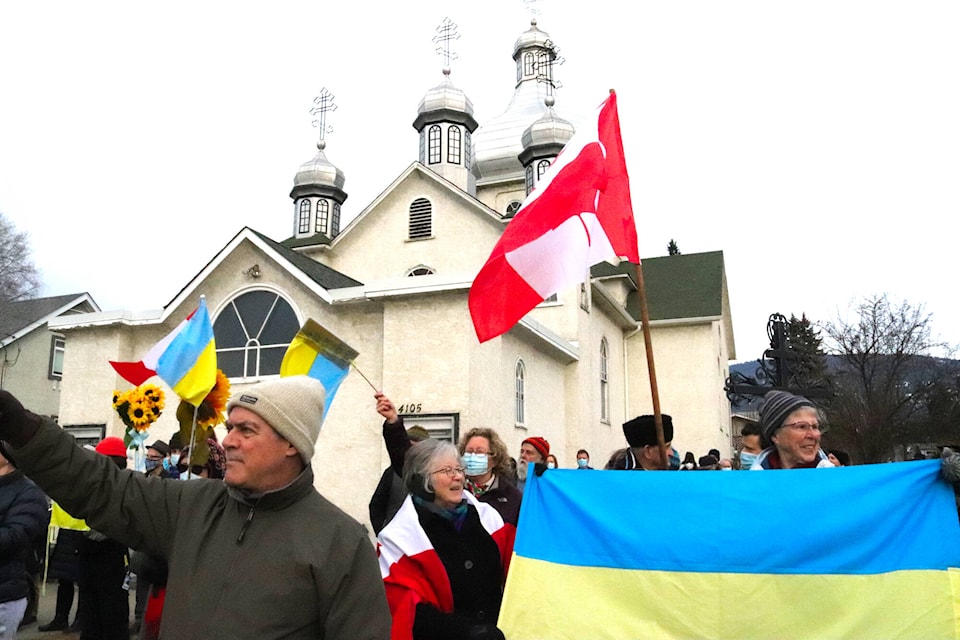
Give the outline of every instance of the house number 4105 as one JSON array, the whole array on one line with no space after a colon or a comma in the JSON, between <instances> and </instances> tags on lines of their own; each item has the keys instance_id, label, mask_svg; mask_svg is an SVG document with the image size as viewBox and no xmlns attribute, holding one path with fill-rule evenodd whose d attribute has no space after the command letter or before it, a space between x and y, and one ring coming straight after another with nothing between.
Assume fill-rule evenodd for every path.
<instances>
[{"instance_id":1,"label":"house number 4105","mask_svg":"<svg viewBox=\"0 0 960 640\"><path fill-rule=\"evenodd\" d=\"M410 403L401 405L398 409L398 413L403 414L409 414L420 413L422 410L422 403Z\"/></svg>"}]
</instances>

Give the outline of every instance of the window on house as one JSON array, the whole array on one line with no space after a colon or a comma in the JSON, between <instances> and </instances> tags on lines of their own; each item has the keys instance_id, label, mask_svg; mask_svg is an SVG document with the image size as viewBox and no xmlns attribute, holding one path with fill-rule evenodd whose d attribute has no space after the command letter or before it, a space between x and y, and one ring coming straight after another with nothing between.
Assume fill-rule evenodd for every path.
<instances>
[{"instance_id":1,"label":"window on house","mask_svg":"<svg viewBox=\"0 0 960 640\"><path fill-rule=\"evenodd\" d=\"M324 199L318 199L317 204L317 215L315 232L327 234L328 230L329 210L329 202Z\"/></svg>"},{"instance_id":2,"label":"window on house","mask_svg":"<svg viewBox=\"0 0 960 640\"><path fill-rule=\"evenodd\" d=\"M426 156L425 152L427 132L422 130L420 133L419 142L419 159L422 164L426 164Z\"/></svg>"},{"instance_id":3,"label":"window on house","mask_svg":"<svg viewBox=\"0 0 960 640\"><path fill-rule=\"evenodd\" d=\"M464 167L470 168L472 160L472 138L471 134L469 130L464 130Z\"/></svg>"},{"instance_id":4,"label":"window on house","mask_svg":"<svg viewBox=\"0 0 960 640\"><path fill-rule=\"evenodd\" d=\"M300 203L298 219L298 233L308 233L310 226L311 204L310 199L304 198Z\"/></svg>"},{"instance_id":5,"label":"window on house","mask_svg":"<svg viewBox=\"0 0 960 640\"><path fill-rule=\"evenodd\" d=\"M448 157L447 162L453 164L460 164L461 158L461 131L459 127L451 125L448 129Z\"/></svg>"},{"instance_id":6,"label":"window on house","mask_svg":"<svg viewBox=\"0 0 960 640\"><path fill-rule=\"evenodd\" d=\"M441 160L441 127L438 125L434 125L429 128L428 139L428 149L429 151L428 164L438 164Z\"/></svg>"},{"instance_id":7,"label":"window on house","mask_svg":"<svg viewBox=\"0 0 960 640\"><path fill-rule=\"evenodd\" d=\"M51 348L49 366L48 379L62 380L65 349L65 338L58 336L53 336L51 340Z\"/></svg>"},{"instance_id":8,"label":"window on house","mask_svg":"<svg viewBox=\"0 0 960 640\"><path fill-rule=\"evenodd\" d=\"M505 212L508 217L515 215L518 212L522 205L521 201L514 201L510 202L507 206Z\"/></svg>"},{"instance_id":9,"label":"window on house","mask_svg":"<svg viewBox=\"0 0 960 640\"><path fill-rule=\"evenodd\" d=\"M521 426L525 424L525 366L522 359L518 359L516 364L515 379L515 415L516 425Z\"/></svg>"},{"instance_id":10,"label":"window on house","mask_svg":"<svg viewBox=\"0 0 960 640\"><path fill-rule=\"evenodd\" d=\"M600 346L600 405L601 421L608 424L610 420L609 388L608 371L608 344L605 338L602 338Z\"/></svg>"},{"instance_id":11,"label":"window on house","mask_svg":"<svg viewBox=\"0 0 960 640\"><path fill-rule=\"evenodd\" d=\"M418 198L410 205L409 230L409 239L420 239L432 237L432 205L426 198Z\"/></svg>"},{"instance_id":12,"label":"window on house","mask_svg":"<svg viewBox=\"0 0 960 640\"><path fill-rule=\"evenodd\" d=\"M525 173L525 185L526 193L528 196L533 189L533 172L534 170L532 165L527 165Z\"/></svg>"},{"instance_id":13,"label":"window on house","mask_svg":"<svg viewBox=\"0 0 960 640\"><path fill-rule=\"evenodd\" d=\"M279 374L280 365L291 340L299 330L300 325L292 306L275 292L263 290L257 290L244 293L230 301L214 322L214 332L217 349L217 360L219 368L230 378L253 378Z\"/></svg>"}]
</instances>

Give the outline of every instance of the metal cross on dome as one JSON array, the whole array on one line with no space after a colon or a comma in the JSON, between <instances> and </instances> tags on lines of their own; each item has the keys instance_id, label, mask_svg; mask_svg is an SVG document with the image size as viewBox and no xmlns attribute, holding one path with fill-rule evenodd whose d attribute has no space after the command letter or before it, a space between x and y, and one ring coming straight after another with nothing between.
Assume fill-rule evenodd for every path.
<instances>
[{"instance_id":1,"label":"metal cross on dome","mask_svg":"<svg viewBox=\"0 0 960 640\"><path fill-rule=\"evenodd\" d=\"M546 51L540 52L535 63L535 68L538 82L544 82L547 86L547 94L552 97L554 89L562 88L562 84L558 81L554 80L553 67L556 65L561 65L566 61L560 54L560 48L555 45L552 40L548 39L544 44Z\"/></svg>"},{"instance_id":2,"label":"metal cross on dome","mask_svg":"<svg viewBox=\"0 0 960 640\"><path fill-rule=\"evenodd\" d=\"M527 12L534 16L540 15L541 11L540 6L541 0L523 0L524 5L526 5Z\"/></svg>"},{"instance_id":3,"label":"metal cross on dome","mask_svg":"<svg viewBox=\"0 0 960 640\"><path fill-rule=\"evenodd\" d=\"M318 95L314 98L313 102L315 106L310 109L309 113L316 118L311 123L314 128L319 128L320 132L320 140L324 140L324 133L331 133L333 130L332 126L327 125L326 118L328 112L336 111L337 107L333 102L334 98L333 94L329 92L327 88L323 87Z\"/></svg>"},{"instance_id":4,"label":"metal cross on dome","mask_svg":"<svg viewBox=\"0 0 960 640\"><path fill-rule=\"evenodd\" d=\"M445 17L441 23L436 29L437 34L433 38L433 42L438 43L436 50L437 54L443 56L444 64L444 69L449 69L451 61L458 59L458 54L451 52L450 41L459 39L460 35L457 31L458 26L449 17Z\"/></svg>"}]
</instances>

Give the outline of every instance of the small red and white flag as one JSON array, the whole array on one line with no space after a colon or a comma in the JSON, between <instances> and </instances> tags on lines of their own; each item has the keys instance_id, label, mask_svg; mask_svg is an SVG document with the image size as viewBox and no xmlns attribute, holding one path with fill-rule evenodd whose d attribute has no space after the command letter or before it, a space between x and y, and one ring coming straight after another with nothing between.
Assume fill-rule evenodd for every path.
<instances>
[{"instance_id":1,"label":"small red and white flag","mask_svg":"<svg viewBox=\"0 0 960 640\"><path fill-rule=\"evenodd\" d=\"M611 93L598 109L597 126L576 132L542 177L536 189L532 191L506 229L474 281L469 294L469 307L478 339L483 342L506 332L540 302L562 289L583 281L592 265L622 257L639 264L638 243L620 131L615 92Z\"/></svg>"}]
</instances>

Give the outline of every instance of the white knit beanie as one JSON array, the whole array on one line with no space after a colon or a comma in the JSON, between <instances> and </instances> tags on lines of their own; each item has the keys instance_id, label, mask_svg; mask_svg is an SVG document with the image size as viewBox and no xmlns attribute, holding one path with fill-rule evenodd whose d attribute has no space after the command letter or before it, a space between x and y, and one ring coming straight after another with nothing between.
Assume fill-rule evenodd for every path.
<instances>
[{"instance_id":1,"label":"white knit beanie","mask_svg":"<svg viewBox=\"0 0 960 640\"><path fill-rule=\"evenodd\" d=\"M310 464L323 419L325 400L325 389L319 381L310 377L301 375L268 380L256 384L235 394L227 404L227 414L235 407L242 407L256 414L266 422L279 434L294 446L301 455L306 464Z\"/></svg>"}]
</instances>

